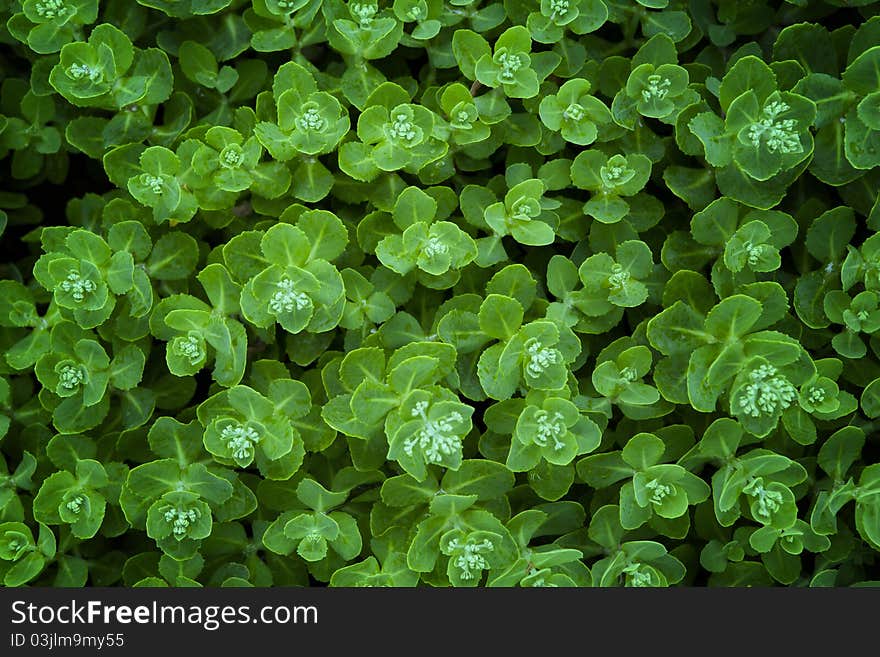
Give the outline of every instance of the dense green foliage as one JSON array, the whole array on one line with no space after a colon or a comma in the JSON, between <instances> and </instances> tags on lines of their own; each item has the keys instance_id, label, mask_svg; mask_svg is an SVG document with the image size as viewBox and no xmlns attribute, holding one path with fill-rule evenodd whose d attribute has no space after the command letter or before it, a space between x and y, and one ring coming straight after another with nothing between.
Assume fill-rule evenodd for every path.
<instances>
[{"instance_id":1,"label":"dense green foliage","mask_svg":"<svg viewBox=\"0 0 880 657\"><path fill-rule=\"evenodd\" d=\"M880 4L865 0L259 0L0 0L0 227L5 255L0 278L0 578L6 586L391 585L473 586L864 585L880 581L880 442Z\"/></svg>"}]
</instances>

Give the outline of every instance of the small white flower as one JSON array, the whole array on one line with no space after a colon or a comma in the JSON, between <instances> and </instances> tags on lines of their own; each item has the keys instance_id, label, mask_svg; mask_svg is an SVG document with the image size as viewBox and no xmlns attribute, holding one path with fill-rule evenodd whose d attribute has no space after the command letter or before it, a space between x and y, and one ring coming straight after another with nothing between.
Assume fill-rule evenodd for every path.
<instances>
[{"instance_id":1,"label":"small white flower","mask_svg":"<svg viewBox=\"0 0 880 657\"><path fill-rule=\"evenodd\" d=\"M629 281L632 275L627 271L618 263L614 263L611 267L611 273L608 278L609 287L613 290L621 290Z\"/></svg>"},{"instance_id":2,"label":"small white flower","mask_svg":"<svg viewBox=\"0 0 880 657\"><path fill-rule=\"evenodd\" d=\"M651 502L658 505L662 503L663 499L669 495L672 494L673 490L672 486L660 483L657 479L653 479L646 483L644 486L653 492L650 498Z\"/></svg>"},{"instance_id":3,"label":"small white flower","mask_svg":"<svg viewBox=\"0 0 880 657\"><path fill-rule=\"evenodd\" d=\"M758 506L756 514L763 520L767 521L771 520L773 514L780 509L783 501L783 497L781 493L777 491L769 491L764 488L762 479L759 477L752 480L743 490L745 494L756 499Z\"/></svg>"},{"instance_id":4,"label":"small white flower","mask_svg":"<svg viewBox=\"0 0 880 657\"><path fill-rule=\"evenodd\" d=\"M176 340L173 346L174 353L188 359L193 366L202 360L205 354L201 348L198 340L192 336L187 337Z\"/></svg>"},{"instance_id":5,"label":"small white flower","mask_svg":"<svg viewBox=\"0 0 880 657\"><path fill-rule=\"evenodd\" d=\"M141 179L142 184L149 188L151 192L157 195L161 195L164 190L163 182L161 177L148 174L144 174Z\"/></svg>"},{"instance_id":6,"label":"small white flower","mask_svg":"<svg viewBox=\"0 0 880 657\"><path fill-rule=\"evenodd\" d=\"M752 417L759 417L763 415L771 415L787 408L797 397L797 391L785 377L777 375L777 371L775 367L768 365L762 365L748 374L750 382L745 386L738 399L738 404L741 411Z\"/></svg>"},{"instance_id":7,"label":"small white flower","mask_svg":"<svg viewBox=\"0 0 880 657\"><path fill-rule=\"evenodd\" d=\"M77 271L70 271L66 279L61 282L59 288L65 292L69 292L76 302L82 302L87 294L94 292L97 288L96 284L92 281L83 277Z\"/></svg>"},{"instance_id":8,"label":"small white flower","mask_svg":"<svg viewBox=\"0 0 880 657\"><path fill-rule=\"evenodd\" d=\"M544 347L540 341L536 338L531 338L525 344L526 356L527 360L525 368L528 373L536 377L543 373L547 368L560 362L561 356L558 350L550 348Z\"/></svg>"},{"instance_id":9,"label":"small white flower","mask_svg":"<svg viewBox=\"0 0 880 657\"><path fill-rule=\"evenodd\" d=\"M551 13L549 17L552 21L558 17L564 15L568 12L570 5L569 0L550 0L550 7Z\"/></svg>"},{"instance_id":10,"label":"small white flower","mask_svg":"<svg viewBox=\"0 0 880 657\"><path fill-rule=\"evenodd\" d=\"M777 116L791 109L789 105L780 101L774 101L765 105L762 109L763 117L749 126L748 135L751 144L756 148L760 147L763 142L771 153L779 152L785 154L803 152L803 147L796 131L797 121L793 119L778 120Z\"/></svg>"},{"instance_id":11,"label":"small white flower","mask_svg":"<svg viewBox=\"0 0 880 657\"><path fill-rule=\"evenodd\" d=\"M431 258L439 255L447 253L449 249L447 245L443 243L441 239L435 236L433 236L428 238L421 250L427 257Z\"/></svg>"},{"instance_id":12,"label":"small white flower","mask_svg":"<svg viewBox=\"0 0 880 657\"><path fill-rule=\"evenodd\" d=\"M623 381L627 383L631 383L637 380L638 376L637 371L632 367L624 367L620 372L620 377Z\"/></svg>"},{"instance_id":13,"label":"small white flower","mask_svg":"<svg viewBox=\"0 0 880 657\"><path fill-rule=\"evenodd\" d=\"M407 145L411 144L417 137L418 133L415 126L406 113L401 112L392 117L392 121L389 123L388 132L391 137L398 142L402 142Z\"/></svg>"},{"instance_id":14,"label":"small white flower","mask_svg":"<svg viewBox=\"0 0 880 657\"><path fill-rule=\"evenodd\" d=\"M648 102L653 99L662 100L668 95L671 84L670 80L654 73L647 78L647 84L646 88L642 90L641 94L644 101Z\"/></svg>"},{"instance_id":15,"label":"small white flower","mask_svg":"<svg viewBox=\"0 0 880 657\"><path fill-rule=\"evenodd\" d=\"M278 289L271 298L268 304L270 312L277 314L284 312L291 312L295 309L300 310L306 308L310 302L309 296L304 293L296 290L294 282L288 278L284 278L275 285Z\"/></svg>"},{"instance_id":16,"label":"small white flower","mask_svg":"<svg viewBox=\"0 0 880 657\"><path fill-rule=\"evenodd\" d=\"M102 75L101 69L97 67L92 67L86 64L74 63L67 68L67 73L70 78L77 80L88 79L93 82L96 82L101 79Z\"/></svg>"},{"instance_id":17,"label":"small white flower","mask_svg":"<svg viewBox=\"0 0 880 657\"><path fill-rule=\"evenodd\" d=\"M35 6L36 13L42 18L48 20L64 16L68 11L64 4L63 0L42 0L41 2L37 2Z\"/></svg>"},{"instance_id":18,"label":"small white flower","mask_svg":"<svg viewBox=\"0 0 880 657\"><path fill-rule=\"evenodd\" d=\"M415 404L413 410L412 408L411 415L414 417L425 417L425 412L428 407L428 401L420 401Z\"/></svg>"},{"instance_id":19,"label":"small white flower","mask_svg":"<svg viewBox=\"0 0 880 657\"><path fill-rule=\"evenodd\" d=\"M453 412L437 420L430 420L427 416L428 402L421 401L416 403L411 413L412 417L420 417L424 423L423 428L412 437L404 442L403 449L408 456L412 456L415 449L421 450L426 463L441 463L444 456L454 454L461 450L461 438L455 434L454 424L463 420L463 416L457 412Z\"/></svg>"},{"instance_id":20,"label":"small white flower","mask_svg":"<svg viewBox=\"0 0 880 657\"><path fill-rule=\"evenodd\" d=\"M309 107L300 117L296 119L296 124L298 128L304 132L318 132L324 129L326 122L321 116L317 109L313 107Z\"/></svg>"},{"instance_id":21,"label":"small white flower","mask_svg":"<svg viewBox=\"0 0 880 657\"><path fill-rule=\"evenodd\" d=\"M758 264L758 260L764 252L765 246L761 244L753 245L750 241L744 242L743 248L746 252L748 265L754 266Z\"/></svg>"},{"instance_id":22,"label":"small white flower","mask_svg":"<svg viewBox=\"0 0 880 657\"><path fill-rule=\"evenodd\" d=\"M566 445L559 439L566 434L567 429L563 421L563 415L557 412L551 414L544 410L540 410L535 413L535 417L538 427L537 434L534 439L534 442L542 447L547 447L551 440L556 451L561 449Z\"/></svg>"},{"instance_id":23,"label":"small white flower","mask_svg":"<svg viewBox=\"0 0 880 657\"><path fill-rule=\"evenodd\" d=\"M79 514L82 509L85 503L85 498L80 494L66 503L66 508L75 514Z\"/></svg>"},{"instance_id":24,"label":"small white flower","mask_svg":"<svg viewBox=\"0 0 880 657\"><path fill-rule=\"evenodd\" d=\"M68 390L73 390L83 383L85 378L85 374L82 368L74 365L65 365L59 373L59 382L62 387Z\"/></svg>"},{"instance_id":25,"label":"small white flower","mask_svg":"<svg viewBox=\"0 0 880 657\"><path fill-rule=\"evenodd\" d=\"M246 427L240 424L228 425L221 431L220 437L226 442L228 447L234 458L241 460L246 460L252 458L254 453L255 445L260 442L261 436L257 431L250 427Z\"/></svg>"},{"instance_id":26,"label":"small white flower","mask_svg":"<svg viewBox=\"0 0 880 657\"><path fill-rule=\"evenodd\" d=\"M626 161L622 156L617 155L610 158L608 164L604 165L600 168L600 178L605 188L612 189L628 181L635 175L635 171L627 166Z\"/></svg>"},{"instance_id":27,"label":"small white flower","mask_svg":"<svg viewBox=\"0 0 880 657\"><path fill-rule=\"evenodd\" d=\"M516 72L522 67L522 61L519 55L515 53L510 53L502 52L496 58L497 62L501 67L501 71L500 76L503 81L508 82L514 81Z\"/></svg>"},{"instance_id":28,"label":"small white flower","mask_svg":"<svg viewBox=\"0 0 880 657\"><path fill-rule=\"evenodd\" d=\"M169 507L165 512L163 517L166 522L172 524L172 530L175 535L179 537L185 534L190 525L196 522L201 516L200 510L196 508L189 509L185 509L181 507Z\"/></svg>"},{"instance_id":29,"label":"small white flower","mask_svg":"<svg viewBox=\"0 0 880 657\"><path fill-rule=\"evenodd\" d=\"M820 387L816 386L811 388L808 394L808 398L810 402L816 404L820 403L824 401L826 396L825 390Z\"/></svg>"},{"instance_id":30,"label":"small white flower","mask_svg":"<svg viewBox=\"0 0 880 657\"><path fill-rule=\"evenodd\" d=\"M230 168L235 168L241 166L245 158L244 154L240 147L236 145L231 145L224 148L220 155L220 157L222 164Z\"/></svg>"},{"instance_id":31,"label":"small white flower","mask_svg":"<svg viewBox=\"0 0 880 657\"><path fill-rule=\"evenodd\" d=\"M373 18L378 11L378 7L372 4L352 3L350 7L351 14L358 19L361 29L369 29L372 23Z\"/></svg>"},{"instance_id":32,"label":"small white flower","mask_svg":"<svg viewBox=\"0 0 880 657\"><path fill-rule=\"evenodd\" d=\"M474 579L476 574L480 571L489 568L489 564L481 552L487 552L495 550L492 542L486 539L478 543L469 541L463 542L456 538L448 543L448 549L455 553L461 551L461 553L453 557L453 564L461 571L460 578L464 580Z\"/></svg>"},{"instance_id":33,"label":"small white flower","mask_svg":"<svg viewBox=\"0 0 880 657\"><path fill-rule=\"evenodd\" d=\"M511 207L510 214L513 219L520 221L530 221L535 216L540 213L539 207L536 207L534 203L527 199L515 202Z\"/></svg>"}]
</instances>

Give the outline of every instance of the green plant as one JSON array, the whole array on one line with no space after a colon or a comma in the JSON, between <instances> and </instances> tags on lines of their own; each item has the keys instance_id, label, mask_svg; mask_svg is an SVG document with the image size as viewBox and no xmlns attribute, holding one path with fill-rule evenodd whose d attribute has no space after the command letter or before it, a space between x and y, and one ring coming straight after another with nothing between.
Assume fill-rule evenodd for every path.
<instances>
[{"instance_id":1,"label":"green plant","mask_svg":"<svg viewBox=\"0 0 880 657\"><path fill-rule=\"evenodd\" d=\"M877 2L685 0L136 0L0 0L0 231L7 256L0 268L0 574L4 586L375 586L875 586L880 555L880 465L874 463L880 405L880 17Z\"/></svg>"}]
</instances>

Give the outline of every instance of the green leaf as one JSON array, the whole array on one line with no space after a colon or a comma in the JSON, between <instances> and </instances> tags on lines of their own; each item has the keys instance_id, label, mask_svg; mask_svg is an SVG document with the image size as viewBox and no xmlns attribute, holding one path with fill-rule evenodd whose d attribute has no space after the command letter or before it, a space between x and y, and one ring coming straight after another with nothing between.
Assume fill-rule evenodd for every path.
<instances>
[{"instance_id":1,"label":"green leaf","mask_svg":"<svg viewBox=\"0 0 880 657\"><path fill-rule=\"evenodd\" d=\"M819 451L817 461L820 467L836 482L843 482L848 469L860 458L865 441L865 433L857 427L844 427L833 434L825 441Z\"/></svg>"},{"instance_id":2,"label":"green leaf","mask_svg":"<svg viewBox=\"0 0 880 657\"><path fill-rule=\"evenodd\" d=\"M702 317L689 306L680 301L676 301L672 306L659 314L648 323L648 338L652 346L664 354L669 355L691 352L698 347L706 343L712 336L703 329L704 321Z\"/></svg>"},{"instance_id":3,"label":"green leaf","mask_svg":"<svg viewBox=\"0 0 880 657\"><path fill-rule=\"evenodd\" d=\"M178 280L188 278L195 269L197 264L199 255L197 242L191 235L176 231L165 234L157 240L146 263L147 270L151 278L158 280Z\"/></svg>"},{"instance_id":4,"label":"green leaf","mask_svg":"<svg viewBox=\"0 0 880 657\"><path fill-rule=\"evenodd\" d=\"M636 470L645 470L649 467L659 462L665 450L665 447L662 440L652 434L644 433L639 433L628 441L621 454L622 459L629 465Z\"/></svg>"},{"instance_id":5,"label":"green leaf","mask_svg":"<svg viewBox=\"0 0 880 657\"><path fill-rule=\"evenodd\" d=\"M776 81L775 76L769 66L756 56L748 55L738 60L724 76L719 91L719 97L722 109L727 111L733 101L748 91L753 91L761 102L776 89Z\"/></svg>"},{"instance_id":6,"label":"green leaf","mask_svg":"<svg viewBox=\"0 0 880 657\"><path fill-rule=\"evenodd\" d=\"M866 386L861 395L860 401L862 409L869 418L873 418L880 417L880 379L875 379Z\"/></svg>"},{"instance_id":7,"label":"green leaf","mask_svg":"<svg viewBox=\"0 0 880 657\"><path fill-rule=\"evenodd\" d=\"M478 459L464 460L457 471L447 471L442 481L442 488L451 493L459 495L476 495L478 499L483 500L497 499L511 490L514 485L514 475L502 465L493 461Z\"/></svg>"},{"instance_id":8,"label":"green leaf","mask_svg":"<svg viewBox=\"0 0 880 657\"><path fill-rule=\"evenodd\" d=\"M523 308L518 301L512 298L497 294L489 294L481 305L478 316L480 328L486 335L501 340L510 339L518 330L522 322L524 314Z\"/></svg>"},{"instance_id":9,"label":"green leaf","mask_svg":"<svg viewBox=\"0 0 880 657\"><path fill-rule=\"evenodd\" d=\"M851 241L856 229L853 211L847 207L843 206L829 210L813 220L806 234L806 246L812 256L824 263L838 262L843 256L847 244Z\"/></svg>"}]
</instances>

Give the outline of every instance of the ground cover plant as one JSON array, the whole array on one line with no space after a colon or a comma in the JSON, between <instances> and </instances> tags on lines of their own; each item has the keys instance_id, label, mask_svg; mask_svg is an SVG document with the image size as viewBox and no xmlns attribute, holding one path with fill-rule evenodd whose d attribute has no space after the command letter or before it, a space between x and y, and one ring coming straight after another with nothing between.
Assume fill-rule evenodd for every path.
<instances>
[{"instance_id":1,"label":"ground cover plant","mask_svg":"<svg viewBox=\"0 0 880 657\"><path fill-rule=\"evenodd\" d=\"M0 581L6 586L851 586L877 583L880 548L880 4L865 0L453 0L0 0L0 425Z\"/></svg>"}]
</instances>

